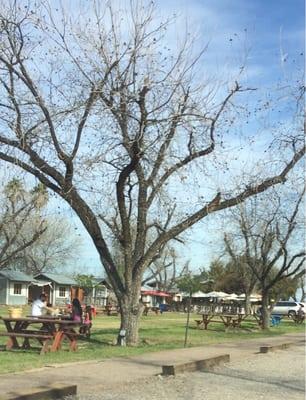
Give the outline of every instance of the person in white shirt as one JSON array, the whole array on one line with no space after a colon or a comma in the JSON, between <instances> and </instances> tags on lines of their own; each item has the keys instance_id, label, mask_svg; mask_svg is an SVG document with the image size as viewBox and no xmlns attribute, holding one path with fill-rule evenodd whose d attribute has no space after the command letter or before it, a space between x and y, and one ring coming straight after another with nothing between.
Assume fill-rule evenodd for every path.
<instances>
[{"instance_id":1,"label":"person in white shirt","mask_svg":"<svg viewBox=\"0 0 306 400\"><path fill-rule=\"evenodd\" d=\"M44 309L48 310L49 308L46 304L46 295L43 293L42 293L39 298L34 301L32 305L32 309L31 314L33 316L41 316L43 315L43 311Z\"/></svg>"}]
</instances>

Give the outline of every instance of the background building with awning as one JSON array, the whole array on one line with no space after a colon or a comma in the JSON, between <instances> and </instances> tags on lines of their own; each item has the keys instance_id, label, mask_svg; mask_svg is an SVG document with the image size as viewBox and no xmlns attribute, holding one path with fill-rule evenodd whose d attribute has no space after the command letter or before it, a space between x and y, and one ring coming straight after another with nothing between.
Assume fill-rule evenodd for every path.
<instances>
[{"instance_id":1,"label":"background building with awning","mask_svg":"<svg viewBox=\"0 0 306 400\"><path fill-rule=\"evenodd\" d=\"M172 299L172 295L171 294L164 291L157 290L153 290L150 288L143 287L141 290L141 299L144 304L149 307L156 307L160 305L161 304L165 304L167 303L167 299Z\"/></svg>"},{"instance_id":2,"label":"background building with awning","mask_svg":"<svg viewBox=\"0 0 306 400\"><path fill-rule=\"evenodd\" d=\"M43 286L39 286L31 285L29 288L29 299L32 300L38 297L40 292L44 292L47 297L47 301L53 305L64 305L71 302L71 300L74 296L72 292L73 292L73 288L78 288L78 284L74 278L61 274L49 273L45 272L35 276L35 280L44 284Z\"/></svg>"},{"instance_id":3,"label":"background building with awning","mask_svg":"<svg viewBox=\"0 0 306 400\"><path fill-rule=\"evenodd\" d=\"M63 305L71 301L73 288L74 290L77 286L77 282L72 278L61 274L45 273L33 276L20 271L8 269L0 270L0 304L4 305L21 306L30 303L37 298L38 298L41 293L45 293L47 297L47 302L54 306L55 305Z\"/></svg>"}]
</instances>

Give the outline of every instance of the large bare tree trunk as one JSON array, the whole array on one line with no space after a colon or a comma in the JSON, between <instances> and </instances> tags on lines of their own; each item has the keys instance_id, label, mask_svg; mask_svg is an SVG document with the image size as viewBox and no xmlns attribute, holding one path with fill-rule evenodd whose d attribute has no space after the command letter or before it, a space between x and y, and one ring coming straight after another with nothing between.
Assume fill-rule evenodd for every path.
<instances>
[{"instance_id":1,"label":"large bare tree trunk","mask_svg":"<svg viewBox=\"0 0 306 400\"><path fill-rule=\"evenodd\" d=\"M142 314L143 310L143 305L140 300L140 296L141 282L139 281L137 285L133 285L133 287L129 288L128 293L121 296L117 294L117 297L120 308L120 313L121 321L119 334L118 339L118 344L132 346L136 346L139 341L139 328L140 318ZM122 342L122 337L125 339Z\"/></svg>"},{"instance_id":2,"label":"large bare tree trunk","mask_svg":"<svg viewBox=\"0 0 306 400\"><path fill-rule=\"evenodd\" d=\"M267 330L269 330L270 324L270 313L269 296L269 292L265 290L263 290L262 293L262 329Z\"/></svg>"},{"instance_id":3,"label":"large bare tree trunk","mask_svg":"<svg viewBox=\"0 0 306 400\"><path fill-rule=\"evenodd\" d=\"M250 298L251 294L249 293L245 293L245 312L246 314L250 314L252 310L251 309L251 305Z\"/></svg>"}]
</instances>

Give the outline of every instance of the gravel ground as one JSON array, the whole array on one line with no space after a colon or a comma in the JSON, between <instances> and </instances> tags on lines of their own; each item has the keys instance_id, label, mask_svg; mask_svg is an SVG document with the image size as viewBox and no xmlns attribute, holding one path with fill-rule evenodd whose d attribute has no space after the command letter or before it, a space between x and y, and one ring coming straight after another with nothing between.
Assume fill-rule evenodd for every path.
<instances>
[{"instance_id":1,"label":"gravel ground","mask_svg":"<svg viewBox=\"0 0 306 400\"><path fill-rule=\"evenodd\" d=\"M198 372L185 374L174 377L167 377L157 376L125 385L118 385L95 394L91 395L66 398L66 400L185 400L225 400L229 399L238 400L257 400L261 399L278 400L305 400L305 352L304 345L291 346L285 350L264 354L258 354L248 359L231 363L210 373Z\"/></svg>"}]
</instances>

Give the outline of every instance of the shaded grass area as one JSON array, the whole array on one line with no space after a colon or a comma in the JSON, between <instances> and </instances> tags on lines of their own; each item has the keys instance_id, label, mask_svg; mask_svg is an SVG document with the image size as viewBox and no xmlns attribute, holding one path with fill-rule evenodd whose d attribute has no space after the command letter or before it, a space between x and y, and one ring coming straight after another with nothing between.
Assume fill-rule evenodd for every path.
<instances>
[{"instance_id":1,"label":"shaded grass area","mask_svg":"<svg viewBox=\"0 0 306 400\"><path fill-rule=\"evenodd\" d=\"M91 338L78 341L78 352L70 352L66 346L58 353L50 353L40 356L38 350L25 350L5 351L6 337L0 337L0 374L36 368L51 364L117 357L124 357L162 350L179 348L183 348L186 319L186 314L180 313L165 313L161 315L154 314L142 317L140 329L140 342L138 347L118 347L114 345L120 324L119 317L113 316L98 316L94 319ZM194 319L200 319L195 313L191 318L188 339L188 346L199 346L225 342L272 336L288 333L304 332L304 325L296 325L290 320L283 320L279 326L271 328L270 332L262 332L254 324L246 322L242 325L243 329L225 332L223 324L211 323L207 331L196 329ZM7 316L7 308L0 306L0 316ZM0 320L0 331L5 332L5 326ZM23 315L27 315L27 309Z\"/></svg>"}]
</instances>

